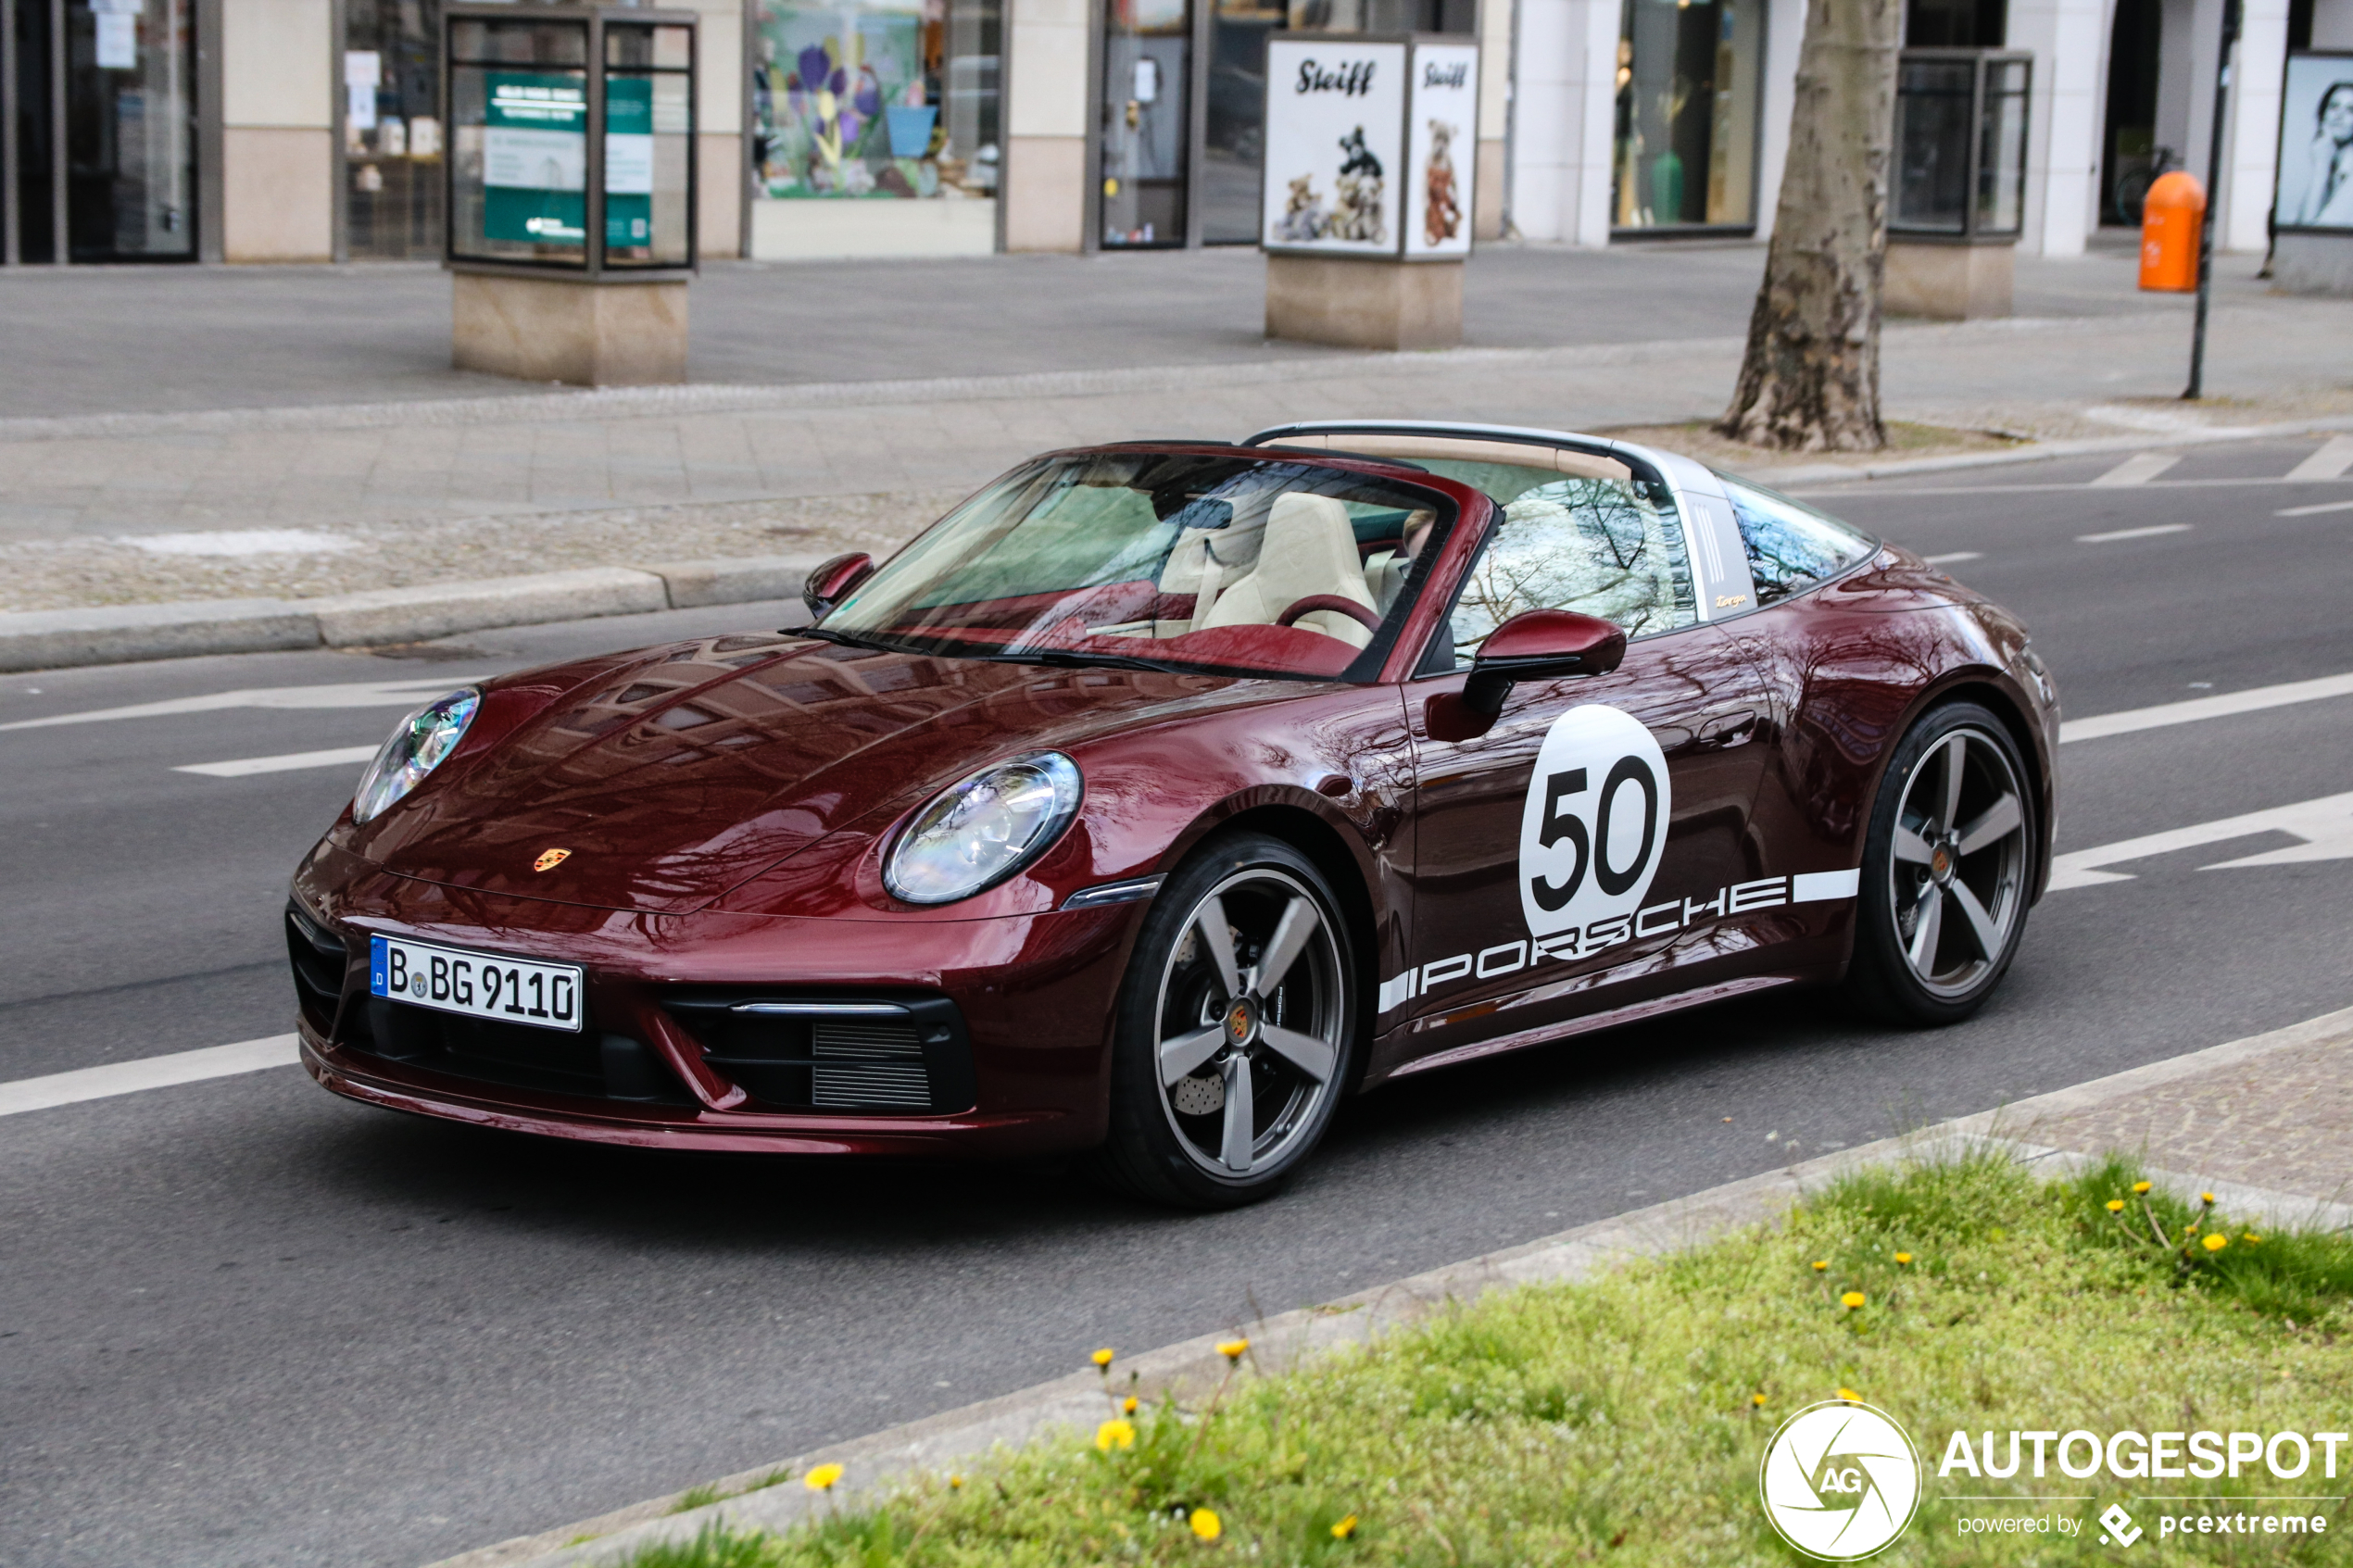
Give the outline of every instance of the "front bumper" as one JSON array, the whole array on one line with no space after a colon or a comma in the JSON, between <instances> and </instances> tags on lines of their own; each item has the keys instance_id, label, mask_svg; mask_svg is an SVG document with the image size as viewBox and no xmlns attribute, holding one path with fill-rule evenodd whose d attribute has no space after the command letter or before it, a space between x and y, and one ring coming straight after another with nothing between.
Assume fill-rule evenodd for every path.
<instances>
[{"instance_id":1,"label":"front bumper","mask_svg":"<svg viewBox=\"0 0 2353 1568\"><path fill-rule=\"evenodd\" d=\"M286 919L305 1066L324 1087L356 1100L472 1124L635 1147L820 1154L1008 1157L1092 1148L1106 1135L1110 1021L1141 904L972 921L797 918L716 913L650 915L484 894L394 876L323 847L299 872ZM577 1035L472 1022L369 994L368 936L378 932L506 956L582 964L585 1029Z\"/></svg>"}]
</instances>

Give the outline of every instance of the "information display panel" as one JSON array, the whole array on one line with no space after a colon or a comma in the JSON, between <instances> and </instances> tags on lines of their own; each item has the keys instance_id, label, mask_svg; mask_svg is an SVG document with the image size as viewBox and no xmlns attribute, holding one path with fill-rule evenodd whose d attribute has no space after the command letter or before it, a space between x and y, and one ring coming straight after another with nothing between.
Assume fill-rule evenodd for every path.
<instances>
[{"instance_id":1,"label":"information display panel","mask_svg":"<svg viewBox=\"0 0 2353 1568\"><path fill-rule=\"evenodd\" d=\"M1346 37L1327 34L1268 40L1261 241L1265 249L1277 253L1458 260L1469 252L1477 131L1478 46L1450 39Z\"/></svg>"}]
</instances>

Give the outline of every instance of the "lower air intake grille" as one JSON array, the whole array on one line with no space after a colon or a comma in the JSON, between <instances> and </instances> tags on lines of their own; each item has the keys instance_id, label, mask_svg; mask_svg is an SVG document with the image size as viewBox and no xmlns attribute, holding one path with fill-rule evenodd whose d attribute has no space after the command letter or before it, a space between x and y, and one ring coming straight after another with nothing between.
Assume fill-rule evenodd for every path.
<instances>
[{"instance_id":1,"label":"lower air intake grille","mask_svg":"<svg viewBox=\"0 0 2353 1568\"><path fill-rule=\"evenodd\" d=\"M888 1107L920 1110L930 1108L931 1093L923 1050L912 1020L904 1023L822 1019L815 1022L812 1030L812 1104L823 1108Z\"/></svg>"}]
</instances>

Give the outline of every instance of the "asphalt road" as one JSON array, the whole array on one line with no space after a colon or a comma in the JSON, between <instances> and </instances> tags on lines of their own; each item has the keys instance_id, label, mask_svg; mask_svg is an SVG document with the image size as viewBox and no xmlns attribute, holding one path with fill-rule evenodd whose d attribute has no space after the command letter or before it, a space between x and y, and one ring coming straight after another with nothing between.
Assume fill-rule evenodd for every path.
<instances>
[{"instance_id":1,"label":"asphalt road","mask_svg":"<svg viewBox=\"0 0 2353 1568\"><path fill-rule=\"evenodd\" d=\"M1239 1214L1172 1216L1100 1196L1049 1167L958 1170L655 1157L477 1134L340 1102L290 1067L0 1118L0 1560L15 1565L413 1564L1063 1374L1100 1344L1141 1349L1838 1148L2353 1004L2353 840L2306 864L2199 869L2296 840L2277 834L2132 863L2132 880L2054 893L2035 911L2009 983L1978 1020L1944 1033L1890 1033L1846 1023L1807 997L1733 1005L1432 1076L1346 1107L1323 1154L1286 1198ZM407 699L381 691L365 706L238 706L0 731L0 1081L279 1034L292 1027L277 913L287 872L352 785L354 764L213 778L179 766L373 744ZM2353 480L2281 483L2317 440L2195 449L2150 483L2091 486L2115 458L1850 487L1826 505L1933 556L2027 618L2076 718L2353 671ZM2353 695L2070 744L2062 750L2060 848L2076 849L2342 792L2353 775ZM0 724L229 693L451 681L519 662L705 629L774 624L776 606L489 633L413 659L317 652L82 671L0 680Z\"/></svg>"}]
</instances>

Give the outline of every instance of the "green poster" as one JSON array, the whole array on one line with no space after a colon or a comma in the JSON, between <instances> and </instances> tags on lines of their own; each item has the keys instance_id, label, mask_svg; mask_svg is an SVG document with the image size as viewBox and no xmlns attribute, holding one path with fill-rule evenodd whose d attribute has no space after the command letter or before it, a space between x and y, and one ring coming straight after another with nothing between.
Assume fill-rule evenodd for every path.
<instances>
[{"instance_id":1,"label":"green poster","mask_svg":"<svg viewBox=\"0 0 2353 1568\"><path fill-rule=\"evenodd\" d=\"M484 237L491 240L576 246L585 242L585 80L576 73L491 72L486 79L488 105L484 136Z\"/></svg>"},{"instance_id":2,"label":"green poster","mask_svg":"<svg viewBox=\"0 0 2353 1568\"><path fill-rule=\"evenodd\" d=\"M653 121L653 82L648 78L608 78L606 86L605 206L606 243L609 247L645 246L652 244L651 224L654 150Z\"/></svg>"}]
</instances>

